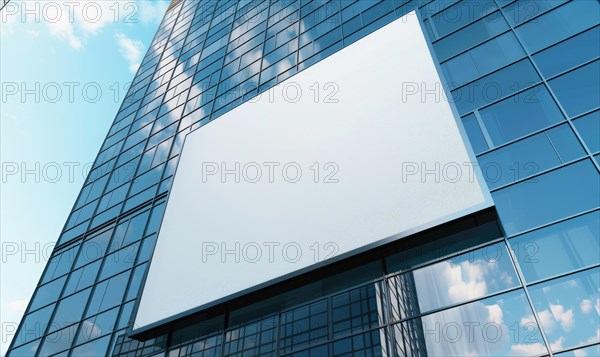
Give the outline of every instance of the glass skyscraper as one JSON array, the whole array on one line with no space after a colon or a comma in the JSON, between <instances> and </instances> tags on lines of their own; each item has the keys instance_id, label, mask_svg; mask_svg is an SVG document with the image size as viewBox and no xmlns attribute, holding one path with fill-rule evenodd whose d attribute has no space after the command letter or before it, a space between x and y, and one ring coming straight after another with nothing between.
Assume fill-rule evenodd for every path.
<instances>
[{"instance_id":1,"label":"glass skyscraper","mask_svg":"<svg viewBox=\"0 0 600 357\"><path fill-rule=\"evenodd\" d=\"M390 356L466 355L600 356L600 2L596 0L357 0L313 0L229 1L173 0L101 148L10 346L8 356ZM323 59L415 10L444 81L444 93L459 115L495 206L391 243L321 269L150 330L133 335L135 315L186 135ZM361 63L339 63L343 66L361 67Z\"/></svg>"}]
</instances>

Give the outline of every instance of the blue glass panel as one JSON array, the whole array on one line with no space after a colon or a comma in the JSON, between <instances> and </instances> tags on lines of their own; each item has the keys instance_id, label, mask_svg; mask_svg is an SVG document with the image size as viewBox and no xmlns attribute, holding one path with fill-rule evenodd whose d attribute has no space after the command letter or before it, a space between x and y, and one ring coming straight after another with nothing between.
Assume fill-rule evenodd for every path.
<instances>
[{"instance_id":1,"label":"blue glass panel","mask_svg":"<svg viewBox=\"0 0 600 357\"><path fill-rule=\"evenodd\" d=\"M48 264L42 283L46 283L53 279L61 276L68 273L75 259L79 246L78 245L62 253L51 258Z\"/></svg>"},{"instance_id":2,"label":"blue glass panel","mask_svg":"<svg viewBox=\"0 0 600 357\"><path fill-rule=\"evenodd\" d=\"M526 22L547 11L564 3L569 0L519 0L504 8L504 12L508 21L514 26L516 26L522 23Z\"/></svg>"},{"instance_id":3,"label":"blue glass panel","mask_svg":"<svg viewBox=\"0 0 600 357\"><path fill-rule=\"evenodd\" d=\"M139 243L135 243L115 252L111 254L106 256L104 260L104 264L99 279L101 280L107 278L132 267L135 262L139 245Z\"/></svg>"},{"instance_id":4,"label":"blue glass panel","mask_svg":"<svg viewBox=\"0 0 600 357\"><path fill-rule=\"evenodd\" d=\"M417 346L416 350L422 355L433 356L492 356L531 355L544 355L547 351L539 328L532 316L532 311L522 289L439 312L401 324L395 325L395 346L402 346L405 342ZM465 293L470 289L462 289Z\"/></svg>"},{"instance_id":5,"label":"blue glass panel","mask_svg":"<svg viewBox=\"0 0 600 357\"><path fill-rule=\"evenodd\" d=\"M442 66L449 82L457 85L461 85L480 76L491 72L521 58L525 55L516 38L512 32L508 32L445 62Z\"/></svg>"},{"instance_id":6,"label":"blue glass panel","mask_svg":"<svg viewBox=\"0 0 600 357\"><path fill-rule=\"evenodd\" d=\"M87 289L64 299L59 302L50 327L49 331L54 331L77 322L81 319L84 310L91 291L91 289Z\"/></svg>"},{"instance_id":7,"label":"blue glass panel","mask_svg":"<svg viewBox=\"0 0 600 357\"><path fill-rule=\"evenodd\" d=\"M103 356L106 354L110 340L110 336L107 336L96 340L80 346L73 349L72 356Z\"/></svg>"},{"instance_id":8,"label":"blue glass panel","mask_svg":"<svg viewBox=\"0 0 600 357\"><path fill-rule=\"evenodd\" d=\"M390 283L397 292L398 301L392 301L392 305L397 305L401 316L392 316L396 320L412 316L472 299L480 298L492 293L518 286L519 281L504 243L499 243L473 251L394 277ZM412 306L416 299L418 306Z\"/></svg>"},{"instance_id":9,"label":"blue glass panel","mask_svg":"<svg viewBox=\"0 0 600 357\"><path fill-rule=\"evenodd\" d=\"M600 61L596 61L563 75L550 81L549 84L568 115L574 116L600 107L600 73Z\"/></svg>"},{"instance_id":10,"label":"blue glass panel","mask_svg":"<svg viewBox=\"0 0 600 357\"><path fill-rule=\"evenodd\" d=\"M525 46L531 53L535 52L586 29L598 24L600 20L600 4L596 1L572 1L516 28L517 32L523 41Z\"/></svg>"},{"instance_id":11,"label":"blue glass panel","mask_svg":"<svg viewBox=\"0 0 600 357\"><path fill-rule=\"evenodd\" d=\"M600 27L594 27L594 28L584 32L576 36L540 52L533 56L533 58L543 75L547 77L553 76L583 63L596 58L600 57Z\"/></svg>"},{"instance_id":12,"label":"blue glass panel","mask_svg":"<svg viewBox=\"0 0 600 357\"><path fill-rule=\"evenodd\" d=\"M596 264L600 264L600 212L596 211L591 213L552 225L548 227L525 234L509 240L511 247L514 252L525 279L530 282L560 274Z\"/></svg>"},{"instance_id":13,"label":"blue glass panel","mask_svg":"<svg viewBox=\"0 0 600 357\"><path fill-rule=\"evenodd\" d=\"M75 266L77 268L103 257L109 244L110 240L113 230L107 230L100 233L87 239L83 244Z\"/></svg>"},{"instance_id":14,"label":"blue glass panel","mask_svg":"<svg viewBox=\"0 0 600 357\"><path fill-rule=\"evenodd\" d=\"M21 321L19 333L14 338L14 345L17 346L36 339L42 336L46 328L49 324L49 320L53 311L54 311L55 304L53 304L28 315Z\"/></svg>"},{"instance_id":15,"label":"blue glass panel","mask_svg":"<svg viewBox=\"0 0 600 357\"><path fill-rule=\"evenodd\" d=\"M538 83L540 79L529 60L523 60L516 63L460 88L452 91L452 97L460 114L462 115L482 106L510 95L520 90L533 84Z\"/></svg>"},{"instance_id":16,"label":"blue glass panel","mask_svg":"<svg viewBox=\"0 0 600 357\"><path fill-rule=\"evenodd\" d=\"M563 162L567 162L581 157L586 153L569 125L563 124L547 131L547 134Z\"/></svg>"},{"instance_id":17,"label":"blue glass panel","mask_svg":"<svg viewBox=\"0 0 600 357\"><path fill-rule=\"evenodd\" d=\"M489 147L485 139L474 114L470 114L462 119L462 122L464 126L470 142L476 154L489 149Z\"/></svg>"},{"instance_id":18,"label":"blue glass panel","mask_svg":"<svg viewBox=\"0 0 600 357\"><path fill-rule=\"evenodd\" d=\"M97 261L88 265L72 272L70 276L69 280L64 292L64 296L66 296L92 285L95 282L98 271L100 267L101 260L97 260Z\"/></svg>"},{"instance_id":19,"label":"blue glass panel","mask_svg":"<svg viewBox=\"0 0 600 357\"><path fill-rule=\"evenodd\" d=\"M431 17L431 23L435 28L439 37L443 37L453 31L470 23L471 22L496 10L497 8L493 0L481 0L476 2L460 2ZM497 16L502 16L498 12L495 17L486 19L486 21L497 21Z\"/></svg>"},{"instance_id":20,"label":"blue glass panel","mask_svg":"<svg viewBox=\"0 0 600 357\"><path fill-rule=\"evenodd\" d=\"M113 331L114 325L119 311L118 307L96 316L85 319L82 323L76 343L78 344L82 344L107 334Z\"/></svg>"},{"instance_id":21,"label":"blue glass panel","mask_svg":"<svg viewBox=\"0 0 600 357\"><path fill-rule=\"evenodd\" d=\"M553 171L526 181L522 183L492 193L504 229L509 236L550 222L600 206L600 177L595 168L588 159Z\"/></svg>"},{"instance_id":22,"label":"blue glass panel","mask_svg":"<svg viewBox=\"0 0 600 357\"><path fill-rule=\"evenodd\" d=\"M560 159L557 155L551 143L545 133L541 133L488 153L478 158L482 171L484 177L488 185L489 189L494 189L520 179L522 179L558 165L561 163Z\"/></svg>"},{"instance_id":23,"label":"blue glass panel","mask_svg":"<svg viewBox=\"0 0 600 357\"><path fill-rule=\"evenodd\" d=\"M121 303L124 293L124 287L129 279L130 271L127 271L123 273L102 282L97 285L96 286L90 302L86 316L94 315L102 311L115 306Z\"/></svg>"},{"instance_id":24,"label":"blue glass panel","mask_svg":"<svg viewBox=\"0 0 600 357\"><path fill-rule=\"evenodd\" d=\"M497 35L509 29L509 27L503 17L499 16L499 12L495 12L461 29L434 43L433 46L440 61L444 61L449 58L463 51Z\"/></svg>"},{"instance_id":25,"label":"blue glass panel","mask_svg":"<svg viewBox=\"0 0 600 357\"><path fill-rule=\"evenodd\" d=\"M75 336L77 327L77 324L55 332L45 337L44 341L41 346L38 356L40 357L44 356L49 356L70 348Z\"/></svg>"},{"instance_id":26,"label":"blue glass panel","mask_svg":"<svg viewBox=\"0 0 600 357\"><path fill-rule=\"evenodd\" d=\"M40 340L33 342L14 349L10 351L10 356L13 357L34 357L40 344L41 340Z\"/></svg>"},{"instance_id":27,"label":"blue glass panel","mask_svg":"<svg viewBox=\"0 0 600 357\"><path fill-rule=\"evenodd\" d=\"M127 295L125 300L129 300L137 297L142 282L147 268L148 264L142 264L134 269L134 271L130 281L130 285L128 290Z\"/></svg>"},{"instance_id":28,"label":"blue glass panel","mask_svg":"<svg viewBox=\"0 0 600 357\"><path fill-rule=\"evenodd\" d=\"M593 153L600 151L600 111L596 111L586 115L573 121L573 125L574 124L579 134L590 151Z\"/></svg>"},{"instance_id":29,"label":"blue glass panel","mask_svg":"<svg viewBox=\"0 0 600 357\"><path fill-rule=\"evenodd\" d=\"M600 300L600 268L595 268L530 287L530 294L544 331L554 351L565 348L574 347L584 343L600 342L600 336L597 332L600 325L600 313L597 308Z\"/></svg>"},{"instance_id":30,"label":"blue glass panel","mask_svg":"<svg viewBox=\"0 0 600 357\"><path fill-rule=\"evenodd\" d=\"M66 276L55 280L47 284L37 288L33 299L29 308L30 312L57 300L61 292L65 282Z\"/></svg>"},{"instance_id":31,"label":"blue glass panel","mask_svg":"<svg viewBox=\"0 0 600 357\"><path fill-rule=\"evenodd\" d=\"M479 111L483 123L486 127L492 141L496 145L500 145L558 122L565 120L558 107L545 87L546 86L540 85L494 104Z\"/></svg>"}]
</instances>

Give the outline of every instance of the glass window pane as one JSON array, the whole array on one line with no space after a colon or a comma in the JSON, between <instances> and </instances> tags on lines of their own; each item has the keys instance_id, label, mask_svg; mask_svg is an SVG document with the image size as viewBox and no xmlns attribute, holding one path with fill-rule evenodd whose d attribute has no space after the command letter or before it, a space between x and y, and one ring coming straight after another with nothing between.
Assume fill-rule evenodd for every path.
<instances>
[{"instance_id":1,"label":"glass window pane","mask_svg":"<svg viewBox=\"0 0 600 357\"><path fill-rule=\"evenodd\" d=\"M519 34L527 49L532 53L537 51L586 29L598 24L599 21L600 5L597 1L572 1L564 5L516 28L517 33Z\"/></svg>"},{"instance_id":2,"label":"glass window pane","mask_svg":"<svg viewBox=\"0 0 600 357\"><path fill-rule=\"evenodd\" d=\"M461 119L468 137L473 149L476 154L489 149L489 147L484 137L480 127L478 123L474 114L471 114Z\"/></svg>"},{"instance_id":3,"label":"glass window pane","mask_svg":"<svg viewBox=\"0 0 600 357\"><path fill-rule=\"evenodd\" d=\"M81 327L76 343L81 344L90 341L107 334L113 331L119 308L115 308L113 309L101 314L84 320Z\"/></svg>"},{"instance_id":4,"label":"glass window pane","mask_svg":"<svg viewBox=\"0 0 600 357\"><path fill-rule=\"evenodd\" d=\"M461 85L474 79L482 75L489 73L521 58L525 55L515 36L512 32L508 32L445 62L441 66L445 73L448 81L456 85Z\"/></svg>"},{"instance_id":5,"label":"glass window pane","mask_svg":"<svg viewBox=\"0 0 600 357\"><path fill-rule=\"evenodd\" d=\"M40 357L45 356L49 356L67 349L70 348L77 330L78 324L74 325L66 328L55 332L45 337L44 341L41 347L39 354Z\"/></svg>"},{"instance_id":6,"label":"glass window pane","mask_svg":"<svg viewBox=\"0 0 600 357\"><path fill-rule=\"evenodd\" d=\"M115 252L111 254L106 256L104 260L104 264L99 279L100 280L107 278L130 268L134 265L136 259L139 243L135 243Z\"/></svg>"},{"instance_id":7,"label":"glass window pane","mask_svg":"<svg viewBox=\"0 0 600 357\"><path fill-rule=\"evenodd\" d=\"M471 22L496 10L497 7L492 0L482 0L475 2L460 2L431 17L431 22L436 29L440 38L455 30ZM497 17L486 20L489 21L493 20L497 21ZM498 12L496 16L500 15Z\"/></svg>"},{"instance_id":8,"label":"glass window pane","mask_svg":"<svg viewBox=\"0 0 600 357\"><path fill-rule=\"evenodd\" d=\"M76 263L75 268L77 268L102 257L103 257L109 244L110 240L113 230L104 231L96 235L91 237L84 242L82 246L81 251Z\"/></svg>"},{"instance_id":9,"label":"glass window pane","mask_svg":"<svg viewBox=\"0 0 600 357\"><path fill-rule=\"evenodd\" d=\"M563 107L569 116L573 117L590 110L597 109L600 105L600 71L600 61L596 61L561 76L550 81L549 84Z\"/></svg>"},{"instance_id":10,"label":"glass window pane","mask_svg":"<svg viewBox=\"0 0 600 357\"><path fill-rule=\"evenodd\" d=\"M480 110L482 121L486 128L494 145L500 145L536 131L550 125L564 120L564 118L550 94L544 85L540 85Z\"/></svg>"},{"instance_id":11,"label":"glass window pane","mask_svg":"<svg viewBox=\"0 0 600 357\"><path fill-rule=\"evenodd\" d=\"M576 36L538 53L533 58L543 75L547 77L553 76L590 60L600 57L600 27L597 26ZM565 55L567 52L569 55Z\"/></svg>"},{"instance_id":12,"label":"glass window pane","mask_svg":"<svg viewBox=\"0 0 600 357\"><path fill-rule=\"evenodd\" d=\"M600 342L600 268L596 268L534 286L529 288L534 305L545 333L554 351L589 343Z\"/></svg>"},{"instance_id":13,"label":"glass window pane","mask_svg":"<svg viewBox=\"0 0 600 357\"><path fill-rule=\"evenodd\" d=\"M66 276L55 280L47 284L37 288L35 296L32 300L29 311L35 310L52 302L54 302L58 299L64 285L66 278Z\"/></svg>"},{"instance_id":14,"label":"glass window pane","mask_svg":"<svg viewBox=\"0 0 600 357\"><path fill-rule=\"evenodd\" d=\"M14 338L14 345L17 346L41 337L44 333L47 326L48 326L51 315L54 310L55 304L50 305L28 315L22 320L19 327L20 329L18 333Z\"/></svg>"},{"instance_id":15,"label":"glass window pane","mask_svg":"<svg viewBox=\"0 0 600 357\"><path fill-rule=\"evenodd\" d=\"M526 281L530 282L600 263L600 212L597 211L578 217L538 230L517 237L509 241Z\"/></svg>"},{"instance_id":16,"label":"glass window pane","mask_svg":"<svg viewBox=\"0 0 600 357\"><path fill-rule=\"evenodd\" d=\"M384 312L381 309L381 302L380 300L382 287L380 283L373 283L332 297L332 322L333 338L366 330L377 326L384 321L379 321Z\"/></svg>"},{"instance_id":17,"label":"glass window pane","mask_svg":"<svg viewBox=\"0 0 600 357\"><path fill-rule=\"evenodd\" d=\"M589 160L584 160L533 178L523 182L492 193L493 198L505 231L509 236L544 224L600 206L600 177L595 168Z\"/></svg>"},{"instance_id":18,"label":"glass window pane","mask_svg":"<svg viewBox=\"0 0 600 357\"><path fill-rule=\"evenodd\" d=\"M549 10L562 4L569 0L519 0L505 7L504 10L507 20L514 26L515 26L528 21L537 16Z\"/></svg>"},{"instance_id":19,"label":"glass window pane","mask_svg":"<svg viewBox=\"0 0 600 357\"><path fill-rule=\"evenodd\" d=\"M510 95L521 89L539 82L540 79L529 60L523 60L516 63L460 88L452 91L452 97L457 108L460 114L463 115L473 110ZM527 97L520 95L521 100L536 98L531 95Z\"/></svg>"},{"instance_id":20,"label":"glass window pane","mask_svg":"<svg viewBox=\"0 0 600 357\"><path fill-rule=\"evenodd\" d=\"M465 27L434 43L434 48L440 61L444 61L449 58L461 52L509 29L509 26L499 12L495 12Z\"/></svg>"},{"instance_id":21,"label":"glass window pane","mask_svg":"<svg viewBox=\"0 0 600 357\"><path fill-rule=\"evenodd\" d=\"M49 262L42 283L46 283L53 279L61 276L68 273L75 259L79 245L78 245L64 252L59 255L54 256Z\"/></svg>"},{"instance_id":22,"label":"glass window pane","mask_svg":"<svg viewBox=\"0 0 600 357\"><path fill-rule=\"evenodd\" d=\"M600 151L600 111L596 111L575 120L573 122L579 134L590 151L593 153Z\"/></svg>"},{"instance_id":23,"label":"glass window pane","mask_svg":"<svg viewBox=\"0 0 600 357\"><path fill-rule=\"evenodd\" d=\"M51 325L49 331L54 331L70 325L79 321L81 318L90 294L91 289L88 289L64 299L59 302Z\"/></svg>"},{"instance_id":24,"label":"glass window pane","mask_svg":"<svg viewBox=\"0 0 600 357\"><path fill-rule=\"evenodd\" d=\"M10 351L10 356L13 357L31 357L35 356L41 340L36 341L23 346L15 348Z\"/></svg>"},{"instance_id":25,"label":"glass window pane","mask_svg":"<svg viewBox=\"0 0 600 357\"><path fill-rule=\"evenodd\" d=\"M96 286L95 290L90 302L86 316L91 316L121 303L124 293L123 287L127 284L130 275L130 271L127 271L101 283Z\"/></svg>"},{"instance_id":26,"label":"glass window pane","mask_svg":"<svg viewBox=\"0 0 600 357\"><path fill-rule=\"evenodd\" d=\"M72 352L72 356L83 356L81 357L89 356L87 357L103 356L105 355L110 341L110 335L105 337L101 338L89 343L80 346L75 348Z\"/></svg>"},{"instance_id":27,"label":"glass window pane","mask_svg":"<svg viewBox=\"0 0 600 357\"><path fill-rule=\"evenodd\" d=\"M129 289L127 293L126 300L129 300L137 297L145 273L147 268L148 264L144 264L135 268L133 275L131 279Z\"/></svg>"},{"instance_id":28,"label":"glass window pane","mask_svg":"<svg viewBox=\"0 0 600 357\"><path fill-rule=\"evenodd\" d=\"M520 290L475 302L394 325L394 345L397 352L401 353L405 343L409 352L419 351L418 355L441 356L495 356L538 355L548 353L539 329L532 316L532 312L524 293Z\"/></svg>"},{"instance_id":29,"label":"glass window pane","mask_svg":"<svg viewBox=\"0 0 600 357\"><path fill-rule=\"evenodd\" d=\"M520 179L522 179L558 165L562 162L557 155L551 143L545 133L541 133L493 151L478 158L478 160L489 189L494 189Z\"/></svg>"},{"instance_id":30,"label":"glass window pane","mask_svg":"<svg viewBox=\"0 0 600 357\"><path fill-rule=\"evenodd\" d=\"M75 292L90 286L95 282L98 271L100 267L101 261L97 259L97 261L84 267L72 272L69 279L68 283L65 289L64 296L70 295Z\"/></svg>"},{"instance_id":31,"label":"glass window pane","mask_svg":"<svg viewBox=\"0 0 600 357\"><path fill-rule=\"evenodd\" d=\"M517 60L525 56L525 53L516 38L513 32L509 32L499 36L469 51L481 75L488 73Z\"/></svg>"},{"instance_id":32,"label":"glass window pane","mask_svg":"<svg viewBox=\"0 0 600 357\"><path fill-rule=\"evenodd\" d=\"M569 125L564 124L551 129L546 132L562 161L562 162L566 162L580 158L586 153Z\"/></svg>"},{"instance_id":33,"label":"glass window pane","mask_svg":"<svg viewBox=\"0 0 600 357\"><path fill-rule=\"evenodd\" d=\"M517 286L519 281L504 243L498 243L493 245L460 255L456 257L403 274L390 279L392 295L392 317L396 320L412 316L456 303L478 298L500 291Z\"/></svg>"}]
</instances>

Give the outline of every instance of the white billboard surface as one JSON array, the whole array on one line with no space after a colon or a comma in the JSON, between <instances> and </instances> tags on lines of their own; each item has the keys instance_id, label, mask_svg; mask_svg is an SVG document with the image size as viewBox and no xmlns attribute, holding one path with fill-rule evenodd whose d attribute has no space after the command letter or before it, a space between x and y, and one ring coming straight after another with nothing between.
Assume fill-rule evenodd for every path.
<instances>
[{"instance_id":1,"label":"white billboard surface","mask_svg":"<svg viewBox=\"0 0 600 357\"><path fill-rule=\"evenodd\" d=\"M136 331L142 331L174 318L212 305L310 269L490 206L489 194L469 162L473 161L449 104L441 92L440 79L416 16L411 13L293 76L251 102L245 103L187 136L135 321Z\"/></svg>"}]
</instances>

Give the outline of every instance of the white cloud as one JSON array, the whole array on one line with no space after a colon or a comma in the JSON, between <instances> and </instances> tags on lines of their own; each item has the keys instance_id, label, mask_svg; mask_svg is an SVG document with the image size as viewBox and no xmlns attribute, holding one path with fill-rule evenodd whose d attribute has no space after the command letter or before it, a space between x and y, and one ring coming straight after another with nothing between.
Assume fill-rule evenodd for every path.
<instances>
[{"instance_id":1,"label":"white cloud","mask_svg":"<svg viewBox=\"0 0 600 357\"><path fill-rule=\"evenodd\" d=\"M592 301L589 299L585 299L581 301L580 306L581 311L586 314L590 313L592 311L593 307Z\"/></svg>"},{"instance_id":2,"label":"white cloud","mask_svg":"<svg viewBox=\"0 0 600 357\"><path fill-rule=\"evenodd\" d=\"M24 312L27 306L28 302L28 300L13 300L7 304L7 307L11 310L15 312L22 313Z\"/></svg>"},{"instance_id":3,"label":"white cloud","mask_svg":"<svg viewBox=\"0 0 600 357\"><path fill-rule=\"evenodd\" d=\"M488 313L488 322L493 323L499 325L503 324L503 311L501 307L497 304L493 304L495 305L488 305L486 306Z\"/></svg>"},{"instance_id":4,"label":"white cloud","mask_svg":"<svg viewBox=\"0 0 600 357\"><path fill-rule=\"evenodd\" d=\"M540 343L531 343L527 344L515 344L511 346L511 356L529 356L542 354L547 352L546 348Z\"/></svg>"},{"instance_id":5,"label":"white cloud","mask_svg":"<svg viewBox=\"0 0 600 357\"><path fill-rule=\"evenodd\" d=\"M119 50L123 56L129 63L129 69L132 73L136 72L139 66L143 56L144 44L140 41L131 39L122 33L116 33L115 38L119 47Z\"/></svg>"},{"instance_id":6,"label":"white cloud","mask_svg":"<svg viewBox=\"0 0 600 357\"><path fill-rule=\"evenodd\" d=\"M560 324L564 331L568 331L572 328L575 322L574 317L573 310L571 309L566 310L562 305L558 304L556 305L550 304L550 308L554 317Z\"/></svg>"},{"instance_id":7,"label":"white cloud","mask_svg":"<svg viewBox=\"0 0 600 357\"><path fill-rule=\"evenodd\" d=\"M69 20L68 16L62 16L57 18L57 20L53 22L47 22L48 27L51 35L60 39L67 41L70 46L75 49L79 49L83 48L83 42L81 38L75 34L74 24Z\"/></svg>"},{"instance_id":8,"label":"white cloud","mask_svg":"<svg viewBox=\"0 0 600 357\"><path fill-rule=\"evenodd\" d=\"M563 344L565 340L564 336L560 336L556 341L550 343L550 349L553 351L563 349Z\"/></svg>"},{"instance_id":9,"label":"white cloud","mask_svg":"<svg viewBox=\"0 0 600 357\"><path fill-rule=\"evenodd\" d=\"M544 310L538 313L538 317L540 320L540 322L546 333L552 332L555 326L555 321L551 313L547 310ZM521 326L526 327L532 324L537 324L533 315L529 315L523 318L522 318L520 322Z\"/></svg>"},{"instance_id":10,"label":"white cloud","mask_svg":"<svg viewBox=\"0 0 600 357\"><path fill-rule=\"evenodd\" d=\"M600 342L600 328L599 328L595 330L595 335L594 335L581 343L583 344L588 344Z\"/></svg>"},{"instance_id":11,"label":"white cloud","mask_svg":"<svg viewBox=\"0 0 600 357\"><path fill-rule=\"evenodd\" d=\"M81 49L89 38L96 35L111 24L150 24L160 22L168 5L168 1L146 1L138 0L134 2L105 1L91 0L83 0L76 2L54 2L53 6L41 7L40 10L52 36L66 41L72 48Z\"/></svg>"}]
</instances>

